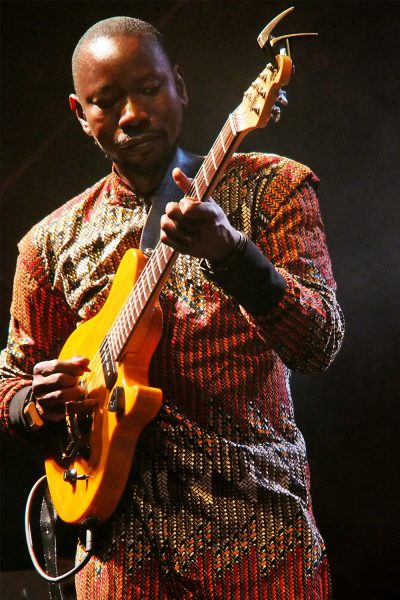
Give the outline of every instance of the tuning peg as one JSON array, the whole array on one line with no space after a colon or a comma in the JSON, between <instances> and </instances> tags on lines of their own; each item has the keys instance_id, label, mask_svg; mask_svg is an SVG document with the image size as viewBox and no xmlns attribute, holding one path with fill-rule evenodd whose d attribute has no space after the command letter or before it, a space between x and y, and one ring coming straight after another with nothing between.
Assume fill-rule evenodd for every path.
<instances>
[{"instance_id":1,"label":"tuning peg","mask_svg":"<svg viewBox=\"0 0 400 600\"><path fill-rule=\"evenodd\" d=\"M277 101L280 105L285 106L289 105L288 104L288 101L286 93L284 90L280 89L279 92L277 99Z\"/></svg>"},{"instance_id":2,"label":"tuning peg","mask_svg":"<svg viewBox=\"0 0 400 600\"><path fill-rule=\"evenodd\" d=\"M281 110L279 106L275 105L272 108L271 113L271 117L276 124L280 119L281 115Z\"/></svg>"}]
</instances>

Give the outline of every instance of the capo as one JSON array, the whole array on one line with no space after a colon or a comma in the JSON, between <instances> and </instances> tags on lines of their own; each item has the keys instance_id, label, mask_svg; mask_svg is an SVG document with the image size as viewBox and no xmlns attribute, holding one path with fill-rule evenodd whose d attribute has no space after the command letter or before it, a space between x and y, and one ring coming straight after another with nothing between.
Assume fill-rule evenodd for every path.
<instances>
[{"instance_id":1,"label":"capo","mask_svg":"<svg viewBox=\"0 0 400 600\"><path fill-rule=\"evenodd\" d=\"M277 68L277 63L273 46L284 39L286 43L286 49L282 48L280 52L292 58L292 53L290 47L289 38L298 37L296 38L312 37L317 36L317 33L307 33L287 34L275 37L271 34L276 26L285 16L293 11L295 7L292 7L282 12L269 22L259 35L257 39L259 46L268 53L269 56L274 67Z\"/></svg>"}]
</instances>

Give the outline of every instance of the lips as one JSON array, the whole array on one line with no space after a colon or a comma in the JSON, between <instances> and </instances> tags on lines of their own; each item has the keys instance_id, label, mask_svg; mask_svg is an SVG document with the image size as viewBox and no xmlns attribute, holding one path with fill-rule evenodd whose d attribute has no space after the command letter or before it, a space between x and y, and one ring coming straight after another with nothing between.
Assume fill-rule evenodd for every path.
<instances>
[{"instance_id":1,"label":"lips","mask_svg":"<svg viewBox=\"0 0 400 600\"><path fill-rule=\"evenodd\" d=\"M124 135L119 137L116 142L116 146L121 149L130 149L135 150L153 143L160 138L159 134L153 133L147 133L132 137Z\"/></svg>"}]
</instances>

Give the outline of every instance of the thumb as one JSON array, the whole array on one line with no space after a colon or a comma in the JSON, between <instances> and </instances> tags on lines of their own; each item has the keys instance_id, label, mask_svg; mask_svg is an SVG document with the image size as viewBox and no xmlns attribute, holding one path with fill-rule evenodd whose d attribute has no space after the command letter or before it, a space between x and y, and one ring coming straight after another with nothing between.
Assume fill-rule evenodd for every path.
<instances>
[{"instance_id":1,"label":"thumb","mask_svg":"<svg viewBox=\"0 0 400 600\"><path fill-rule=\"evenodd\" d=\"M192 180L192 179L186 176L181 169L177 168L174 168L172 174L173 179L176 184L185 195L189 190L191 186Z\"/></svg>"}]
</instances>

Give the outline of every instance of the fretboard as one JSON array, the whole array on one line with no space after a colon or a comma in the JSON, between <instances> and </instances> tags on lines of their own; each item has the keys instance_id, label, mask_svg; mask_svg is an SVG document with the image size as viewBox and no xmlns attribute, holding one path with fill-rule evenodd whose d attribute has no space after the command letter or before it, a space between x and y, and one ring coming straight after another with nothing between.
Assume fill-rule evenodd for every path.
<instances>
[{"instance_id":1,"label":"fretboard","mask_svg":"<svg viewBox=\"0 0 400 600\"><path fill-rule=\"evenodd\" d=\"M155 295L159 294L169 273L173 266L179 253L163 243L159 242L152 253L108 334L103 342L102 347L108 347L113 362L119 360L135 328L149 303ZM199 169L186 196L202 201L211 194L223 173L225 167L237 144L238 136L235 125L235 116L233 112L229 117Z\"/></svg>"}]
</instances>

